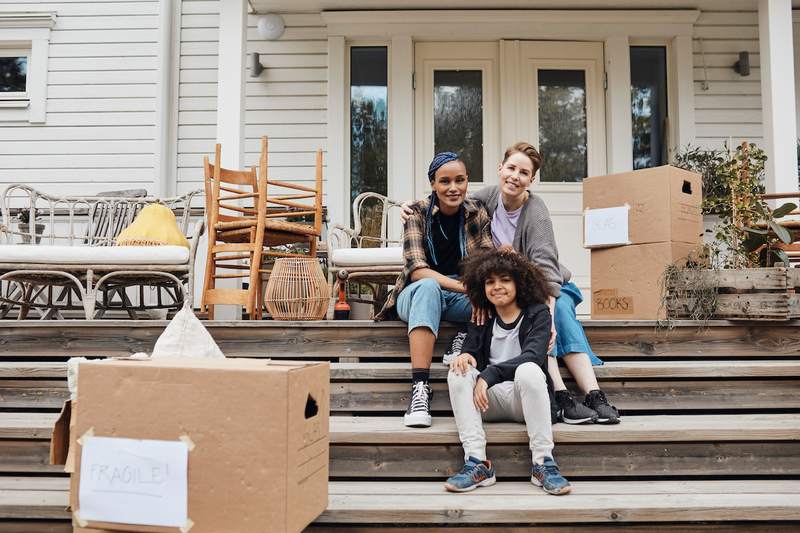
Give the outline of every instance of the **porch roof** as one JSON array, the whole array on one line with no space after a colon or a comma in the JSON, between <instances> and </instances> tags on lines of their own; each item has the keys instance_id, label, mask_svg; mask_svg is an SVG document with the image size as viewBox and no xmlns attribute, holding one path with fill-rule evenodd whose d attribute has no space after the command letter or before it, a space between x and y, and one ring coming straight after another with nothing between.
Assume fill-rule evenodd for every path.
<instances>
[{"instance_id":1,"label":"porch roof","mask_svg":"<svg viewBox=\"0 0 800 533\"><path fill-rule=\"evenodd\" d=\"M250 5L258 13L270 12L287 13L331 11L338 10L405 10L428 9L460 9L464 10L483 9L550 9L559 10L582 9L614 10L627 9L645 10L650 9L697 9L709 11L721 10L728 11L744 10L753 11L758 8L758 0L565 0L561 1L545 0L458 0L249 0ZM800 0L792 0L793 7L800 7Z\"/></svg>"}]
</instances>

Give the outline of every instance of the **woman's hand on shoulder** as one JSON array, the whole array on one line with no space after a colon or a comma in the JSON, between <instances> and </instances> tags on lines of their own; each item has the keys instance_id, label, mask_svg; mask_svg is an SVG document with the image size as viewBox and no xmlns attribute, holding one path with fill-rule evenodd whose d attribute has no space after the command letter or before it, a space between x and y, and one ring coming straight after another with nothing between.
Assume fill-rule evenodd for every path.
<instances>
[{"instance_id":1,"label":"woman's hand on shoulder","mask_svg":"<svg viewBox=\"0 0 800 533\"><path fill-rule=\"evenodd\" d=\"M462 375L466 375L468 371L469 366L477 368L477 361L471 354L467 353L462 353L453 359L450 364L450 370L454 372Z\"/></svg>"},{"instance_id":2,"label":"woman's hand on shoulder","mask_svg":"<svg viewBox=\"0 0 800 533\"><path fill-rule=\"evenodd\" d=\"M407 201L402 203L400 207L401 208L400 215L401 220L404 225L414 212L411 207L412 203Z\"/></svg>"}]
</instances>

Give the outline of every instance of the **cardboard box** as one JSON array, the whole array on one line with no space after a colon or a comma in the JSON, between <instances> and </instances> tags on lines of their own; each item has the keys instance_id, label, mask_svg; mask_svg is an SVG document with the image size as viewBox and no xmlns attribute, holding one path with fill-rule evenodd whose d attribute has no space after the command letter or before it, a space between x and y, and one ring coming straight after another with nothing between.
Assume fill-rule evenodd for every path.
<instances>
[{"instance_id":1,"label":"cardboard box","mask_svg":"<svg viewBox=\"0 0 800 533\"><path fill-rule=\"evenodd\" d=\"M699 245L675 242L625 246L591 251L591 319L614 319L621 320L630 319L653 320L665 317L665 310L661 309L661 280L664 271L668 265L687 257Z\"/></svg>"},{"instance_id":2,"label":"cardboard box","mask_svg":"<svg viewBox=\"0 0 800 533\"><path fill-rule=\"evenodd\" d=\"M96 530L168 532L221 532L301 531L327 507L329 440L329 364L242 359L185 359L125 360L80 363L80 382L71 438L76 441L75 470L72 477L70 499L75 527ZM89 455L88 437L114 437L113 445L125 439L153 439L148 441L185 442L188 454L186 481L187 523L182 527L90 521L81 516L80 485L82 476L87 476L86 483L94 482L97 470L104 466L95 460L82 464Z\"/></svg>"},{"instance_id":3,"label":"cardboard box","mask_svg":"<svg viewBox=\"0 0 800 533\"><path fill-rule=\"evenodd\" d=\"M700 175L670 166L663 166L618 174L586 178L583 182L583 210L618 207L629 205L628 222L628 237L631 244L644 244L662 242L680 242L697 244L702 242L703 220L701 211L702 199L702 179Z\"/></svg>"}]
</instances>

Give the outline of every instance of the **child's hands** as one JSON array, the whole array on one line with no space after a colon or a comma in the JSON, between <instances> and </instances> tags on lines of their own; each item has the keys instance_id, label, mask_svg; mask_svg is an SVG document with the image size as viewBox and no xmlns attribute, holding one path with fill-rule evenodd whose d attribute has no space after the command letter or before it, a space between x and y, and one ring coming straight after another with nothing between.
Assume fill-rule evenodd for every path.
<instances>
[{"instance_id":1,"label":"child's hands","mask_svg":"<svg viewBox=\"0 0 800 533\"><path fill-rule=\"evenodd\" d=\"M488 389L488 385L483 378L479 377L474 388L473 396L474 404L479 411L486 412L489 406L487 393Z\"/></svg>"},{"instance_id":2,"label":"child's hands","mask_svg":"<svg viewBox=\"0 0 800 533\"><path fill-rule=\"evenodd\" d=\"M477 365L476 359L469 353L463 353L453 359L450 364L450 370L454 372L458 373L462 375L466 375L469 366L476 367Z\"/></svg>"}]
</instances>

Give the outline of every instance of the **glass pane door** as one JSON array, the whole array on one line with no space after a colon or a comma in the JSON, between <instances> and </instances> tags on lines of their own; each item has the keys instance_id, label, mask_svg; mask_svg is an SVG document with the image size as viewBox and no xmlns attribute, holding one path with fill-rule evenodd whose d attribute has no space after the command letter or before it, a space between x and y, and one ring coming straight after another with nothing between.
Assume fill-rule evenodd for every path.
<instances>
[{"instance_id":1,"label":"glass pane door","mask_svg":"<svg viewBox=\"0 0 800 533\"><path fill-rule=\"evenodd\" d=\"M537 73L539 148L544 163L540 171L540 179L544 182L578 182L587 176L588 165L586 93L586 79L584 70L539 69Z\"/></svg>"},{"instance_id":2,"label":"glass pane door","mask_svg":"<svg viewBox=\"0 0 800 533\"><path fill-rule=\"evenodd\" d=\"M479 70L433 70L433 82L434 100L433 111L434 133L434 152L452 151L460 154L466 165L470 182L483 182L483 72Z\"/></svg>"},{"instance_id":3,"label":"glass pane door","mask_svg":"<svg viewBox=\"0 0 800 533\"><path fill-rule=\"evenodd\" d=\"M415 184L413 196L418 199L430 191L427 169L434 154L443 151L457 152L465 163L473 192L486 183L495 183L497 166L501 153L499 145L498 43L437 43L417 43L415 47Z\"/></svg>"}]
</instances>

